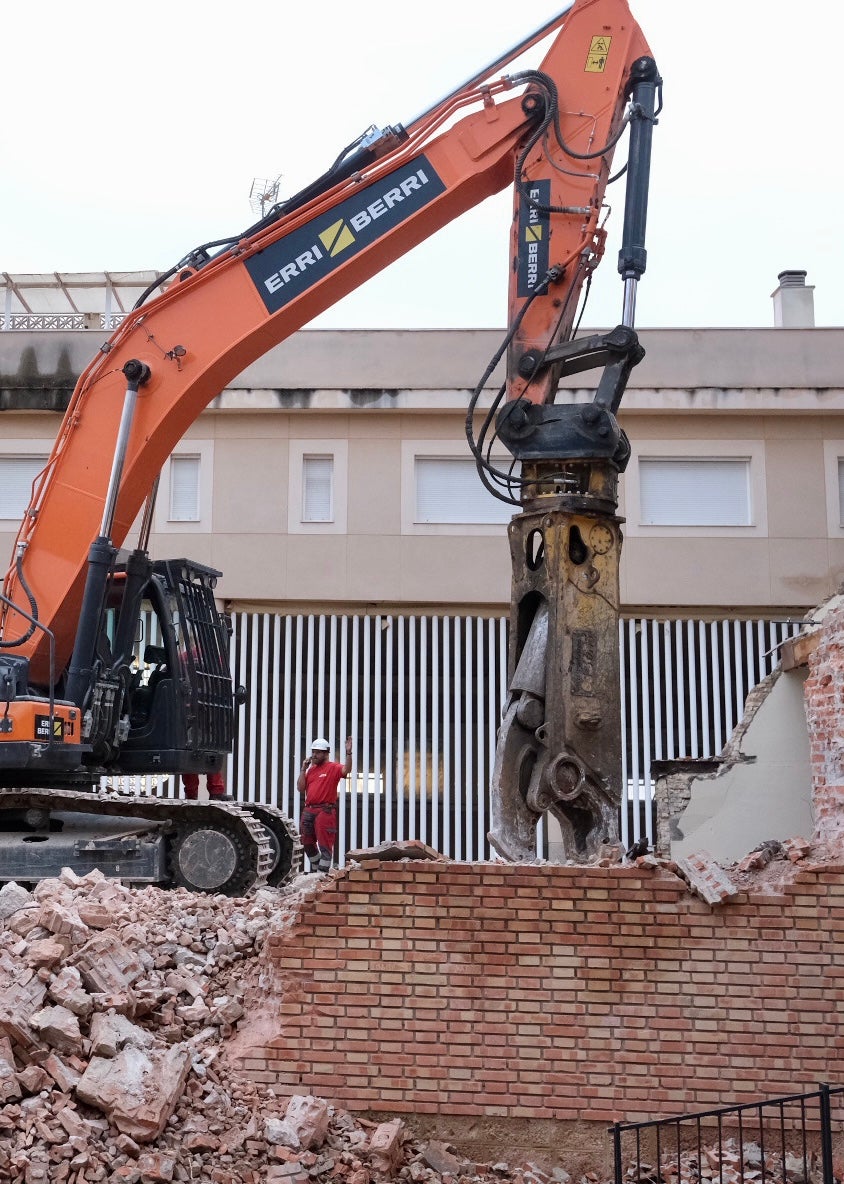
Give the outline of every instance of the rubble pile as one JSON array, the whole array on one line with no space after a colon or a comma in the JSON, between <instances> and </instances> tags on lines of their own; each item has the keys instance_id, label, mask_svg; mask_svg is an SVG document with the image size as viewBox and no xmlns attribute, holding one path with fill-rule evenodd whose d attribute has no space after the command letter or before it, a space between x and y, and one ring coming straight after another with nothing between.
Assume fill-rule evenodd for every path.
<instances>
[{"instance_id":1,"label":"rubble pile","mask_svg":"<svg viewBox=\"0 0 844 1184\"><path fill-rule=\"evenodd\" d=\"M710 1181L714 1184L751 1184L775 1181L779 1184L815 1184L822 1178L817 1161L817 1154L804 1147L798 1154L781 1146L781 1132L777 1130L770 1141L779 1147L776 1151L763 1150L759 1143L746 1141L739 1144L735 1138L726 1138L719 1145L705 1146L661 1157L659 1166L633 1161L625 1171L624 1180L636 1184L700 1184ZM836 1165L835 1179L840 1181L840 1171Z\"/></svg>"},{"instance_id":2,"label":"rubble pile","mask_svg":"<svg viewBox=\"0 0 844 1184\"><path fill-rule=\"evenodd\" d=\"M42 881L32 892L13 882L0 888L0 1184L157 1184L162 1181L202 1181L211 1184L258 1184L280 1180L292 1184L372 1184L394 1180L414 1184L568 1184L566 1172L545 1173L537 1165L470 1164L437 1140L416 1141L402 1121L369 1123L314 1097L282 1097L234 1072L225 1059L226 1042L244 1011L244 993L259 980L259 953L267 933L295 912L301 894L315 891L315 877L301 877L286 889L262 889L245 900L127 887L95 871L81 878L67 868L60 878Z\"/></svg>"}]
</instances>

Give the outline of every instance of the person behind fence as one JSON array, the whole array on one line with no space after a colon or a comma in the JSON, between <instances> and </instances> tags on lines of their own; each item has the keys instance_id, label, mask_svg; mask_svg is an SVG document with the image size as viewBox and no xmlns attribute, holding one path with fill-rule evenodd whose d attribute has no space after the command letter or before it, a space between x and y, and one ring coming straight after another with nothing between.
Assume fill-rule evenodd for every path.
<instances>
[{"instance_id":1,"label":"person behind fence","mask_svg":"<svg viewBox=\"0 0 844 1184\"><path fill-rule=\"evenodd\" d=\"M226 793L224 781L222 773L209 772L206 777L206 785L210 801L232 801L231 796ZM185 798L189 800L198 800L199 792L199 775L194 773L184 773L182 776Z\"/></svg>"},{"instance_id":2,"label":"person behind fence","mask_svg":"<svg viewBox=\"0 0 844 1184\"><path fill-rule=\"evenodd\" d=\"M349 776L352 766L352 737L348 736L345 747L346 759L343 765L329 760L330 746L327 740L320 738L313 741L311 755L303 763L297 782L297 789L306 796L300 822L300 835L303 848L310 862L310 871L327 872L331 868L337 833L337 806L339 781Z\"/></svg>"}]
</instances>

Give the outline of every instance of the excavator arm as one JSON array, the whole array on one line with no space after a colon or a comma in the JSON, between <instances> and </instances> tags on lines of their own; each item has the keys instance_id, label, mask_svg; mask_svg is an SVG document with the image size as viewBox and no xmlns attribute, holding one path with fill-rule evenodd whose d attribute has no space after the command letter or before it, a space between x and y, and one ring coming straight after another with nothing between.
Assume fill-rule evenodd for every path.
<instances>
[{"instance_id":1,"label":"excavator arm","mask_svg":"<svg viewBox=\"0 0 844 1184\"><path fill-rule=\"evenodd\" d=\"M634 131L648 119L636 89L643 74L653 92L657 74L646 43L624 0L577 0L569 9L406 126L372 129L341 153L328 172L238 236L193 250L123 322L82 373L20 529L2 592L2 644L28 663L30 684L83 706L96 665L97 625L111 582L110 567L174 446L211 400L250 363L451 220L507 186L514 186L508 378L497 432L520 461L522 475L517 500L531 515L560 495L560 473L567 473L573 438L580 442L576 459L592 464L598 441L601 464L616 473L622 466L623 443L613 416L637 348L623 331L584 346L570 341L581 290L604 251L603 202L614 148L629 122ZM550 584L519 593L513 652L514 674L524 654L550 656L537 634L554 634L567 610ZM597 364L606 366L614 391L573 414L553 404L560 373ZM548 754L535 751L532 761L518 760L518 799L493 812L507 830L515 814L528 826L545 800L540 786L525 805L528 782ZM538 70L492 77L502 66L545 37L550 44ZM500 775L511 776L513 740L502 749ZM578 577L594 598L596 561ZM613 517L611 495L585 512ZM525 543L514 544L514 572L522 569ZM559 740L538 729L552 748Z\"/></svg>"}]
</instances>

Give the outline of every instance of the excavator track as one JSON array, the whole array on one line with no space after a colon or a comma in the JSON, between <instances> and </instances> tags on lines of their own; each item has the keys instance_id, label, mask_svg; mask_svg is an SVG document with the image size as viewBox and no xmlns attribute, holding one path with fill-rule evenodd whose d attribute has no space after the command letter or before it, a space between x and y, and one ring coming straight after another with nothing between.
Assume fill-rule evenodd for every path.
<instances>
[{"instance_id":1,"label":"excavator track","mask_svg":"<svg viewBox=\"0 0 844 1184\"><path fill-rule=\"evenodd\" d=\"M34 844L48 841L51 817L57 814L93 815L124 820L128 834L147 822L165 838L166 864L158 881L163 886L183 886L193 891L220 893L231 896L243 895L272 881L281 884L293 870L292 863L297 845L292 839L292 827L280 812L266 806L254 810L235 803L185 801L142 796L128 796L110 791L84 792L52 788L19 790L0 789L0 826L9 812L24 813L33 831L20 841ZM87 850L87 868L96 861L96 842L89 843ZM282 866L288 847L291 861L289 869ZM125 872L125 880L132 882L132 871ZM279 841L278 834L288 837L288 844ZM149 882L150 876L139 877Z\"/></svg>"},{"instance_id":2,"label":"excavator track","mask_svg":"<svg viewBox=\"0 0 844 1184\"><path fill-rule=\"evenodd\" d=\"M298 833L292 821L280 809L261 803L243 803L241 808L254 816L268 830L273 851L273 865L267 876L267 883L272 887L278 887L290 881L301 872L303 855Z\"/></svg>"}]
</instances>

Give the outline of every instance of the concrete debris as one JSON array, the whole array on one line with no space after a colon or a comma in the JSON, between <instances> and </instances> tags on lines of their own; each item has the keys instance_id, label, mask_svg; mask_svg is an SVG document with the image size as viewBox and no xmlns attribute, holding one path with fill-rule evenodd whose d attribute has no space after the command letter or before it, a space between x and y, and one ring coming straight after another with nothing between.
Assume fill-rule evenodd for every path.
<instances>
[{"instance_id":1,"label":"concrete debris","mask_svg":"<svg viewBox=\"0 0 844 1184\"><path fill-rule=\"evenodd\" d=\"M752 1184L756 1181L776 1180L784 1184L809 1184L820 1179L816 1154L808 1151L798 1155L781 1147L778 1140L774 1139L778 1149L772 1152L762 1149L758 1143L746 1142L739 1144L735 1138L729 1137L719 1145L703 1146L698 1149L663 1156L657 1166L641 1162L631 1163L623 1179L634 1184L702 1184L710 1181L714 1184Z\"/></svg>"},{"instance_id":2,"label":"concrete debris","mask_svg":"<svg viewBox=\"0 0 844 1184\"><path fill-rule=\"evenodd\" d=\"M37 903L34 897L26 889L14 882L9 882L0 887L0 922L5 921L12 915L20 910L30 908L37 908Z\"/></svg>"},{"instance_id":3,"label":"concrete debris","mask_svg":"<svg viewBox=\"0 0 844 1184\"><path fill-rule=\"evenodd\" d=\"M326 1136L329 1122L328 1104L322 1099L309 1095L304 1096L296 1095L290 1099L284 1119L296 1136L299 1147L309 1150L322 1146Z\"/></svg>"},{"instance_id":4,"label":"concrete debris","mask_svg":"<svg viewBox=\"0 0 844 1184\"><path fill-rule=\"evenodd\" d=\"M149 1142L160 1135L183 1093L191 1065L191 1050L187 1044L178 1044L169 1048L144 1049L128 1045L113 1057L92 1057L74 1091L77 1099L105 1113L117 1129L139 1143Z\"/></svg>"},{"instance_id":5,"label":"concrete debris","mask_svg":"<svg viewBox=\"0 0 844 1184\"><path fill-rule=\"evenodd\" d=\"M755 870L759 870L765 867L775 859L784 856L785 852L784 845L777 840L768 840L762 843L736 864L736 871L743 873Z\"/></svg>"},{"instance_id":6,"label":"concrete debris","mask_svg":"<svg viewBox=\"0 0 844 1184\"><path fill-rule=\"evenodd\" d=\"M701 851L675 861L678 872L687 882L692 891L698 895L707 903L711 905L721 904L738 895L740 891L724 870L708 852Z\"/></svg>"},{"instance_id":7,"label":"concrete debris","mask_svg":"<svg viewBox=\"0 0 844 1184\"><path fill-rule=\"evenodd\" d=\"M130 889L95 872L81 877L66 869L58 878L41 882L32 894L15 883L0 887L0 1184L152 1184L200 1180L216 1184L257 1184L277 1180L291 1184L551 1184L561 1181L532 1164L512 1168L468 1162L443 1142L416 1140L402 1120L370 1123L313 1096L283 1097L237 1073L226 1060L226 1046L244 1012L244 992L258 984L261 971L258 956L268 932L294 911L300 896L314 892L313 877L303 876L284 889L261 889L249 898L237 900L152 888Z\"/></svg>"},{"instance_id":8,"label":"concrete debris","mask_svg":"<svg viewBox=\"0 0 844 1184\"><path fill-rule=\"evenodd\" d=\"M372 1165L378 1171L389 1174L394 1171L401 1157L404 1139L406 1134L404 1122L399 1118L380 1124L372 1133L370 1141L370 1152Z\"/></svg>"},{"instance_id":9,"label":"concrete debris","mask_svg":"<svg viewBox=\"0 0 844 1184\"><path fill-rule=\"evenodd\" d=\"M441 861L445 859L443 855L430 846L418 840L392 840L369 848L350 851L347 858L351 861L359 863L369 861L424 860L430 860Z\"/></svg>"}]
</instances>

